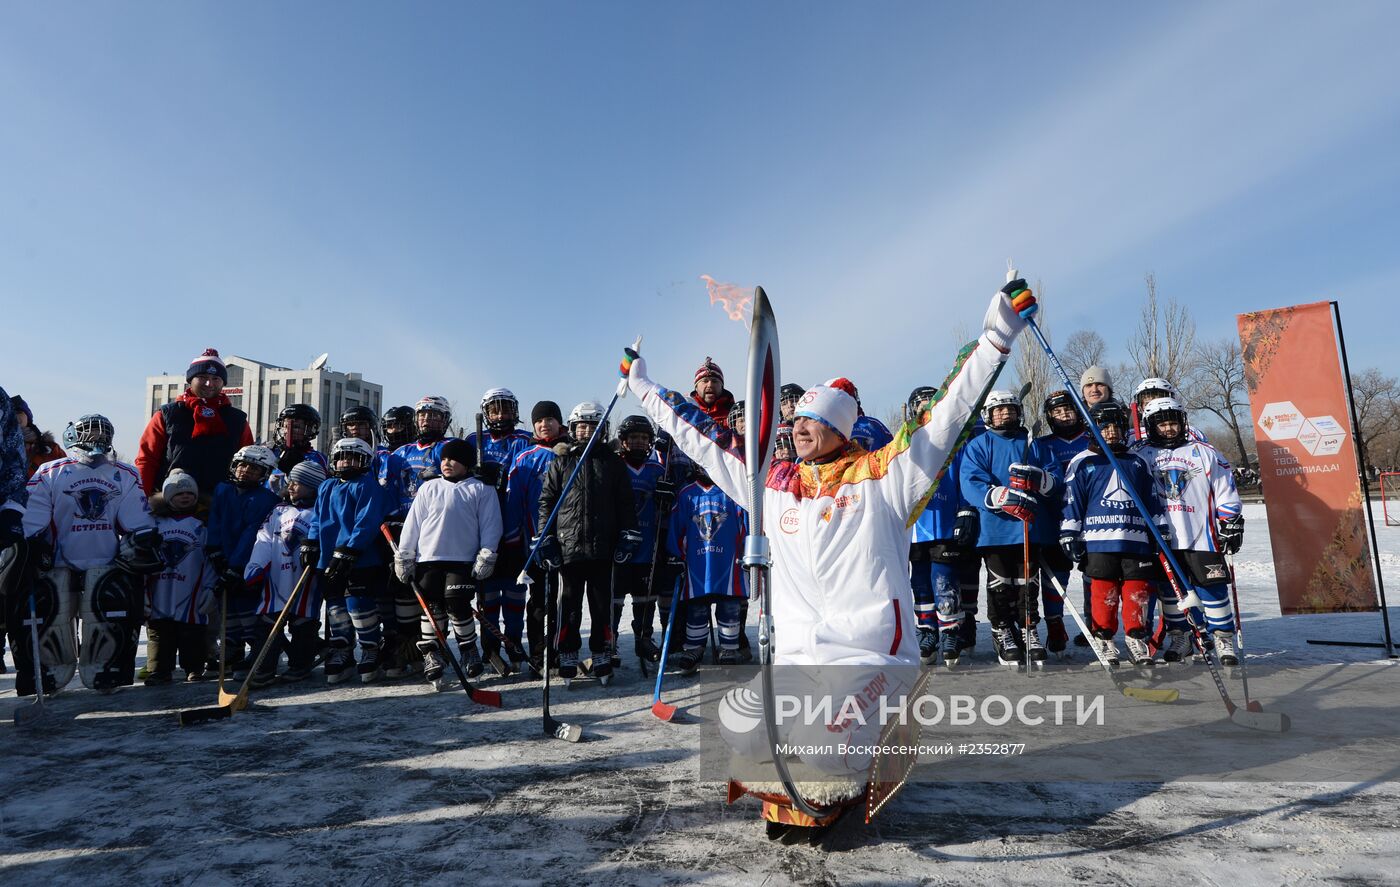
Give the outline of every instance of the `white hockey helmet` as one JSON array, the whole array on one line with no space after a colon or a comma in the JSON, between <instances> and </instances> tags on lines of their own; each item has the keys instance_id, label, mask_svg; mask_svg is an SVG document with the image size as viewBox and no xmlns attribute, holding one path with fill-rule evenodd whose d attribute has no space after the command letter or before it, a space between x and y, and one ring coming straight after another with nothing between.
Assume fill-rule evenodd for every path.
<instances>
[{"instance_id":1,"label":"white hockey helmet","mask_svg":"<svg viewBox=\"0 0 1400 887\"><path fill-rule=\"evenodd\" d=\"M356 476L371 466L375 453L373 447L365 441L357 438L343 438L335 442L332 448L330 458L333 474L338 477ZM340 462L350 459L349 468L342 467Z\"/></svg>"},{"instance_id":2,"label":"white hockey helmet","mask_svg":"<svg viewBox=\"0 0 1400 887\"><path fill-rule=\"evenodd\" d=\"M500 387L488 389L483 395L480 402L480 408L486 419L486 423L491 430L496 433L504 433L513 429L519 422L519 401L510 389ZM504 417L494 420L489 416L488 407L494 403L501 403L508 404L509 408Z\"/></svg>"},{"instance_id":3,"label":"white hockey helmet","mask_svg":"<svg viewBox=\"0 0 1400 887\"><path fill-rule=\"evenodd\" d=\"M1184 440L1186 434L1187 414L1181 403L1175 397L1158 397L1148 402L1142 410L1142 422L1146 429L1149 441L1155 445L1177 444ZM1177 434L1170 438L1165 438L1157 433L1157 422L1167 419L1174 419L1181 425Z\"/></svg>"},{"instance_id":4,"label":"white hockey helmet","mask_svg":"<svg viewBox=\"0 0 1400 887\"><path fill-rule=\"evenodd\" d=\"M65 449L78 452L81 458L102 458L111 453L115 429L109 419L99 414L86 414L68 425L62 436Z\"/></svg>"},{"instance_id":5,"label":"white hockey helmet","mask_svg":"<svg viewBox=\"0 0 1400 887\"><path fill-rule=\"evenodd\" d=\"M242 447L238 450L231 461L231 469L241 462L245 462L264 469L266 473L270 474L278 468L277 458L268 447L256 444Z\"/></svg>"},{"instance_id":6,"label":"white hockey helmet","mask_svg":"<svg viewBox=\"0 0 1400 887\"><path fill-rule=\"evenodd\" d=\"M1158 397L1178 398L1179 394L1174 385L1165 378L1153 377L1142 380L1133 391L1133 400L1141 406L1142 395L1152 392L1165 392Z\"/></svg>"},{"instance_id":7,"label":"white hockey helmet","mask_svg":"<svg viewBox=\"0 0 1400 887\"><path fill-rule=\"evenodd\" d=\"M427 395L419 399L414 407L414 413L427 412L434 412L442 414L450 422L451 408L449 402L441 396Z\"/></svg>"},{"instance_id":8,"label":"white hockey helmet","mask_svg":"<svg viewBox=\"0 0 1400 887\"><path fill-rule=\"evenodd\" d=\"M598 402L586 401L575 405L569 413L567 424L571 436L576 424L590 424L596 427L602 425L598 432L604 440L608 438L608 424L603 422L604 409Z\"/></svg>"},{"instance_id":9,"label":"white hockey helmet","mask_svg":"<svg viewBox=\"0 0 1400 887\"><path fill-rule=\"evenodd\" d=\"M993 408L1007 406L1016 408L1016 425L1022 422L1023 408L1020 398L1016 392L1003 389L998 389L990 392L985 399L980 414L983 421L990 428Z\"/></svg>"}]
</instances>

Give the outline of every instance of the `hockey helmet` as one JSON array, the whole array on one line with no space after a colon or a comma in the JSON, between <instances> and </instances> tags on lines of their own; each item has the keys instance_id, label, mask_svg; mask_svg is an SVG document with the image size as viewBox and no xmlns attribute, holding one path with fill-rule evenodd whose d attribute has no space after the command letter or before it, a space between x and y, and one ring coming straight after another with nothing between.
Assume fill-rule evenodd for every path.
<instances>
[{"instance_id":1,"label":"hockey helmet","mask_svg":"<svg viewBox=\"0 0 1400 887\"><path fill-rule=\"evenodd\" d=\"M368 428L372 441L377 440L379 435L378 418L370 408L362 405L358 405L347 409L342 413L337 431L340 438L357 436L347 431L347 425L363 423Z\"/></svg>"},{"instance_id":2,"label":"hockey helmet","mask_svg":"<svg viewBox=\"0 0 1400 887\"><path fill-rule=\"evenodd\" d=\"M1022 423L1023 408L1020 398L1016 392L1003 389L998 389L990 392L985 399L980 414L983 421L989 428L993 428L991 417L994 409L998 407L1013 407L1015 411L1015 418L1007 428L1015 428Z\"/></svg>"},{"instance_id":3,"label":"hockey helmet","mask_svg":"<svg viewBox=\"0 0 1400 887\"><path fill-rule=\"evenodd\" d=\"M1045 399L1043 405L1043 415L1050 428L1056 432L1076 430L1081 432L1085 426L1072 395L1067 390L1058 390L1050 393ZM1068 406L1072 413L1072 418L1067 422L1057 422L1053 415L1054 411Z\"/></svg>"},{"instance_id":4,"label":"hockey helmet","mask_svg":"<svg viewBox=\"0 0 1400 887\"><path fill-rule=\"evenodd\" d=\"M575 429L578 424L587 424L593 426L589 434L596 433L606 439L608 435L608 424L603 421L604 409L598 402L586 401L575 405L569 413L567 425L571 436L578 439Z\"/></svg>"},{"instance_id":5,"label":"hockey helmet","mask_svg":"<svg viewBox=\"0 0 1400 887\"><path fill-rule=\"evenodd\" d=\"M1171 382L1164 378L1154 377L1142 380L1134 390L1133 399L1140 409L1148 402L1159 397L1177 398L1179 395L1177 390Z\"/></svg>"},{"instance_id":6,"label":"hockey helmet","mask_svg":"<svg viewBox=\"0 0 1400 887\"><path fill-rule=\"evenodd\" d=\"M333 445L330 458L332 467L332 472L336 477L344 479L357 476L371 467L375 453L370 444L359 438L342 438Z\"/></svg>"},{"instance_id":7,"label":"hockey helmet","mask_svg":"<svg viewBox=\"0 0 1400 887\"><path fill-rule=\"evenodd\" d=\"M740 423L745 421L746 417L746 409L744 401L735 401L732 405L727 416L726 421L727 426L736 432L742 433L738 427Z\"/></svg>"},{"instance_id":8,"label":"hockey helmet","mask_svg":"<svg viewBox=\"0 0 1400 887\"><path fill-rule=\"evenodd\" d=\"M1111 426L1117 428L1121 436L1126 440L1129 426L1129 414L1122 404L1112 399L1105 399L1090 407L1090 416L1093 422L1101 429Z\"/></svg>"},{"instance_id":9,"label":"hockey helmet","mask_svg":"<svg viewBox=\"0 0 1400 887\"><path fill-rule=\"evenodd\" d=\"M285 423L290 420L299 421L303 423L305 439L298 443L304 443L317 437L320 429L321 419L318 411L312 406L302 403L288 405L279 412L276 421L276 439L279 444L286 446L292 443L286 439Z\"/></svg>"},{"instance_id":10,"label":"hockey helmet","mask_svg":"<svg viewBox=\"0 0 1400 887\"><path fill-rule=\"evenodd\" d=\"M916 387L910 394L906 402L906 419L914 419L929 406L929 402L937 395L938 391L937 387L924 385Z\"/></svg>"},{"instance_id":11,"label":"hockey helmet","mask_svg":"<svg viewBox=\"0 0 1400 887\"><path fill-rule=\"evenodd\" d=\"M254 444L242 447L236 452L231 461L230 470L240 463L247 463L263 469L269 475L278 468L277 458L268 447Z\"/></svg>"},{"instance_id":12,"label":"hockey helmet","mask_svg":"<svg viewBox=\"0 0 1400 887\"><path fill-rule=\"evenodd\" d=\"M1148 441L1155 446L1178 446L1186 440L1187 415L1185 409L1175 397L1159 397L1148 402L1142 412L1142 420L1147 432ZM1180 424L1177 433L1168 438L1158 432L1158 424L1165 420L1175 420Z\"/></svg>"},{"instance_id":13,"label":"hockey helmet","mask_svg":"<svg viewBox=\"0 0 1400 887\"><path fill-rule=\"evenodd\" d=\"M498 387L487 390L481 398L480 406L488 428L494 433L500 434L510 431L519 423L519 402L513 392L506 388ZM490 407L493 404L503 404L509 406L496 419L492 419Z\"/></svg>"},{"instance_id":14,"label":"hockey helmet","mask_svg":"<svg viewBox=\"0 0 1400 887\"><path fill-rule=\"evenodd\" d=\"M86 414L69 424L63 434L63 443L66 450L78 453L80 459L104 458L112 452L114 435L114 428L110 420L99 414Z\"/></svg>"}]
</instances>

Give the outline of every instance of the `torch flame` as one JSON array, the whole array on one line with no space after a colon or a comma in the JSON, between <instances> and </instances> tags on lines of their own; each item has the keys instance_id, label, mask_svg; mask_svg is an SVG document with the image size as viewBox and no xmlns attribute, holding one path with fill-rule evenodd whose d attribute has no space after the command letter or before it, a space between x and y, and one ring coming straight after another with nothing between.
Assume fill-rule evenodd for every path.
<instances>
[{"instance_id":1,"label":"torch flame","mask_svg":"<svg viewBox=\"0 0 1400 887\"><path fill-rule=\"evenodd\" d=\"M711 305L720 304L730 319L748 324L746 319L752 310L753 289L745 289L733 284L716 282L709 274L702 274L699 278L705 281Z\"/></svg>"}]
</instances>

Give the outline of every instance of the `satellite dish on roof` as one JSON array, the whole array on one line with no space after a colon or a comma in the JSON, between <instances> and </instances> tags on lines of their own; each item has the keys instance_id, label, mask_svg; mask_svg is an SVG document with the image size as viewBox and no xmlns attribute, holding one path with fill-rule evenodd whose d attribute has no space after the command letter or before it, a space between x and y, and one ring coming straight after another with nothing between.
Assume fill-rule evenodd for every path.
<instances>
[{"instance_id":1,"label":"satellite dish on roof","mask_svg":"<svg viewBox=\"0 0 1400 887\"><path fill-rule=\"evenodd\" d=\"M324 368L329 358L329 353L324 353L318 357L309 365L308 369L317 370Z\"/></svg>"}]
</instances>

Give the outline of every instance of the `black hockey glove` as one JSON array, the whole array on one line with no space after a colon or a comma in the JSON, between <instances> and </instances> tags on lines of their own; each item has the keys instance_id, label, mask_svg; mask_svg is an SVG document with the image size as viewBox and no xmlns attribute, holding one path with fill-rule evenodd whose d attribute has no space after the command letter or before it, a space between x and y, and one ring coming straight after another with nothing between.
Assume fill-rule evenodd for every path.
<instances>
[{"instance_id":1,"label":"black hockey glove","mask_svg":"<svg viewBox=\"0 0 1400 887\"><path fill-rule=\"evenodd\" d=\"M230 569L227 558L220 546L208 546L205 550L205 556L206 560L213 568L216 573L221 574Z\"/></svg>"},{"instance_id":2,"label":"black hockey glove","mask_svg":"<svg viewBox=\"0 0 1400 887\"><path fill-rule=\"evenodd\" d=\"M1080 536L1073 534L1062 534L1059 539L1059 543L1062 550L1071 563L1077 565L1083 562L1087 555L1086 545Z\"/></svg>"},{"instance_id":3,"label":"black hockey glove","mask_svg":"<svg viewBox=\"0 0 1400 887\"><path fill-rule=\"evenodd\" d=\"M533 537L532 542L535 552L535 559L546 571L558 571L562 565L562 554L557 539L553 534L543 537Z\"/></svg>"},{"instance_id":4,"label":"black hockey glove","mask_svg":"<svg viewBox=\"0 0 1400 887\"><path fill-rule=\"evenodd\" d=\"M160 548L162 539L158 530L151 528L128 535L121 540L114 563L119 568L128 573L139 576L148 576L159 572L165 567Z\"/></svg>"},{"instance_id":5,"label":"black hockey glove","mask_svg":"<svg viewBox=\"0 0 1400 887\"><path fill-rule=\"evenodd\" d=\"M312 568L316 567L320 558L320 549L319 542L315 540L304 539L300 546L300 563L303 569Z\"/></svg>"},{"instance_id":6,"label":"black hockey glove","mask_svg":"<svg viewBox=\"0 0 1400 887\"><path fill-rule=\"evenodd\" d=\"M28 555L33 561L35 568L41 573L52 569L54 562L54 549L51 543L42 537L37 535L27 539Z\"/></svg>"},{"instance_id":7,"label":"black hockey glove","mask_svg":"<svg viewBox=\"0 0 1400 887\"><path fill-rule=\"evenodd\" d=\"M215 585L216 595L236 597L248 590L243 578L236 569L230 568L223 571L219 576Z\"/></svg>"},{"instance_id":8,"label":"black hockey glove","mask_svg":"<svg viewBox=\"0 0 1400 887\"><path fill-rule=\"evenodd\" d=\"M1242 544L1244 528L1244 520L1242 516L1236 516L1218 522L1217 527L1220 545L1223 552L1230 555L1237 554Z\"/></svg>"},{"instance_id":9,"label":"black hockey glove","mask_svg":"<svg viewBox=\"0 0 1400 887\"><path fill-rule=\"evenodd\" d=\"M621 530L613 558L615 563L622 564L627 563L633 557L643 540L642 534L634 530Z\"/></svg>"},{"instance_id":10,"label":"black hockey glove","mask_svg":"<svg viewBox=\"0 0 1400 887\"><path fill-rule=\"evenodd\" d=\"M347 577L354 568L360 553L353 549L342 547L334 549L331 561L325 572L326 579L331 582L338 582Z\"/></svg>"},{"instance_id":11,"label":"black hockey glove","mask_svg":"<svg viewBox=\"0 0 1400 887\"><path fill-rule=\"evenodd\" d=\"M484 484L493 488L497 488L502 477L501 464L494 462L487 461L478 463L475 467L474 472L474 476Z\"/></svg>"},{"instance_id":12,"label":"black hockey glove","mask_svg":"<svg viewBox=\"0 0 1400 887\"><path fill-rule=\"evenodd\" d=\"M979 532L978 513L974 508L963 508L957 512L952 533L952 540L955 546L962 549L969 549L975 546Z\"/></svg>"},{"instance_id":13,"label":"black hockey glove","mask_svg":"<svg viewBox=\"0 0 1400 887\"><path fill-rule=\"evenodd\" d=\"M23 531L23 513L14 509L6 508L0 511L0 550L4 549L22 542L24 538Z\"/></svg>"},{"instance_id":14,"label":"black hockey glove","mask_svg":"<svg viewBox=\"0 0 1400 887\"><path fill-rule=\"evenodd\" d=\"M675 495L676 491L675 484L663 479L657 482L653 497L656 509L658 513L668 512L675 501Z\"/></svg>"}]
</instances>

